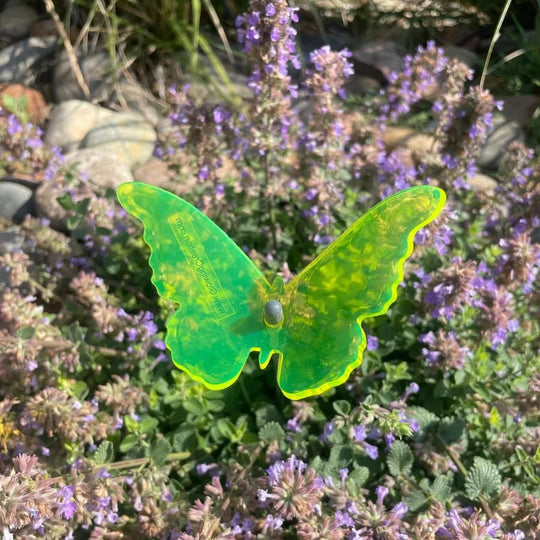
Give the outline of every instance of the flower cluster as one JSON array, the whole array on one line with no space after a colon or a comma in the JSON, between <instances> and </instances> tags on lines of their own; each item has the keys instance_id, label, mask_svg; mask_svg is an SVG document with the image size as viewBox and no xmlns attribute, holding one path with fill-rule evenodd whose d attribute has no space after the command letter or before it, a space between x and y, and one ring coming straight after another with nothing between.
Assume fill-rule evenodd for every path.
<instances>
[{"instance_id":1,"label":"flower cluster","mask_svg":"<svg viewBox=\"0 0 540 540\"><path fill-rule=\"evenodd\" d=\"M51 179L57 175L64 162L63 155L57 147L50 148L45 145L43 139L43 131L40 127L23 120L18 116L0 107L0 136L2 140L3 150L0 156L0 176L7 176L5 175L28 177L32 179Z\"/></svg>"}]
</instances>

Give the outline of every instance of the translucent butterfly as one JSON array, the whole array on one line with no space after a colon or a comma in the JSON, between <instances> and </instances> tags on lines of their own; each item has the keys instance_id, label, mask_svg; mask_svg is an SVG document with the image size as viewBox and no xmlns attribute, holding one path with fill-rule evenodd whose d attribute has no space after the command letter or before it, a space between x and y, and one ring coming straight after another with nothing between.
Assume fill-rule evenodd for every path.
<instances>
[{"instance_id":1,"label":"translucent butterfly","mask_svg":"<svg viewBox=\"0 0 540 540\"><path fill-rule=\"evenodd\" d=\"M177 196L158 188L138 182L121 184L117 192L121 206L144 223L144 239L151 249L149 263L153 271L152 281L160 295L179 304L177 311L168 319L166 343L175 365L212 390L222 389L232 384L239 376L250 352L258 351L260 368L265 369L274 354L278 357L277 381L282 391L289 399L300 399L323 392L346 381L352 370L361 364L366 338L361 326L363 319L384 313L396 298L397 288L403 277L404 262L412 252L415 233L438 216L445 203L445 192L435 186L420 186L401 191L379 203L360 218L288 284L278 277L271 284L251 260L219 227L196 208Z\"/></svg>"}]
</instances>

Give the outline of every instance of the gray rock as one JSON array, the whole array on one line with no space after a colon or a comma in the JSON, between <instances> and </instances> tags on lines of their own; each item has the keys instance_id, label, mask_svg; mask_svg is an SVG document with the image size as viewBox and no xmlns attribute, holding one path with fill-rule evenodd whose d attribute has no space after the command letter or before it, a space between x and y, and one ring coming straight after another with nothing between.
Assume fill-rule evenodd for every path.
<instances>
[{"instance_id":1,"label":"gray rock","mask_svg":"<svg viewBox=\"0 0 540 540\"><path fill-rule=\"evenodd\" d=\"M79 66L90 91L90 96L91 100L106 101L111 94L113 89L112 68L109 56L106 51L98 51L86 53L82 52L77 52L77 57ZM53 89L56 100L60 102L73 99L85 100L86 98L72 71L67 52L63 50L59 57L54 70L53 79Z\"/></svg>"},{"instance_id":2,"label":"gray rock","mask_svg":"<svg viewBox=\"0 0 540 540\"><path fill-rule=\"evenodd\" d=\"M444 46L444 55L449 58L457 60L465 64L469 67L474 69L477 68L479 61L479 56L471 50L461 47L450 45Z\"/></svg>"},{"instance_id":3,"label":"gray rock","mask_svg":"<svg viewBox=\"0 0 540 540\"><path fill-rule=\"evenodd\" d=\"M365 43L353 51L353 56L360 61L374 66L380 70L386 77L393 71L400 71L403 65L403 59L398 50L398 46L396 42L388 40L376 40L374 41Z\"/></svg>"},{"instance_id":4,"label":"gray rock","mask_svg":"<svg viewBox=\"0 0 540 540\"><path fill-rule=\"evenodd\" d=\"M24 239L20 232L20 227L16 226L12 226L2 230L0 230L0 255L21 250L23 245ZM8 269L0 267L0 291L6 286L10 286L10 272Z\"/></svg>"},{"instance_id":5,"label":"gray rock","mask_svg":"<svg viewBox=\"0 0 540 540\"><path fill-rule=\"evenodd\" d=\"M402 56L398 53L398 47L395 42L387 40L378 40L370 42L364 44L357 49L353 51L353 63L355 72L347 83L347 91L354 93L362 93L369 90L374 90L382 87L390 73L394 71L398 71L402 68L403 62Z\"/></svg>"},{"instance_id":6,"label":"gray rock","mask_svg":"<svg viewBox=\"0 0 540 540\"><path fill-rule=\"evenodd\" d=\"M20 232L20 227L16 225L0 230L0 254L20 250L22 247L24 242L24 238Z\"/></svg>"},{"instance_id":7,"label":"gray rock","mask_svg":"<svg viewBox=\"0 0 540 540\"><path fill-rule=\"evenodd\" d=\"M133 169L144 163L152 156L157 138L154 128L147 122L139 116L132 113L117 113L102 120L86 135L81 144L85 148L92 148L116 155L125 162Z\"/></svg>"},{"instance_id":8,"label":"gray rock","mask_svg":"<svg viewBox=\"0 0 540 540\"><path fill-rule=\"evenodd\" d=\"M122 183L134 180L129 167L125 162L115 155L90 148L86 149L80 149L70 153L65 156L65 163L67 167L72 167L80 174L84 174L92 187L95 191L103 194L107 188L116 188Z\"/></svg>"},{"instance_id":9,"label":"gray rock","mask_svg":"<svg viewBox=\"0 0 540 540\"><path fill-rule=\"evenodd\" d=\"M112 101L111 106L127 107L131 110L139 114L153 126L157 126L161 119L157 110L157 101L149 91L134 81L123 80L115 87L116 95Z\"/></svg>"},{"instance_id":10,"label":"gray rock","mask_svg":"<svg viewBox=\"0 0 540 540\"><path fill-rule=\"evenodd\" d=\"M515 141L520 141L524 140L524 132L518 123L514 121L508 121L501 115L499 114L494 117L494 129L481 150L477 159L478 165L485 168L496 168L504 155L506 150L511 143Z\"/></svg>"},{"instance_id":11,"label":"gray rock","mask_svg":"<svg viewBox=\"0 0 540 540\"><path fill-rule=\"evenodd\" d=\"M475 191L489 194L493 194L497 186L496 180L489 176L481 173L477 173L469 179L468 183Z\"/></svg>"},{"instance_id":12,"label":"gray rock","mask_svg":"<svg viewBox=\"0 0 540 540\"><path fill-rule=\"evenodd\" d=\"M31 189L25 186L13 182L5 181L0 181L0 217L10 219L16 223L21 222L27 214L35 215L35 209L34 202L32 198L33 193Z\"/></svg>"},{"instance_id":13,"label":"gray rock","mask_svg":"<svg viewBox=\"0 0 540 540\"><path fill-rule=\"evenodd\" d=\"M18 39L28 35L32 26L38 19L37 13L32 7L28 6L21 2L13 2L8 3L0 14L0 35L14 39Z\"/></svg>"},{"instance_id":14,"label":"gray rock","mask_svg":"<svg viewBox=\"0 0 540 540\"><path fill-rule=\"evenodd\" d=\"M526 127L533 118L540 104L540 96L532 95L519 95L515 96L501 97L504 103L502 113L507 120L517 122L521 127Z\"/></svg>"},{"instance_id":15,"label":"gray rock","mask_svg":"<svg viewBox=\"0 0 540 540\"><path fill-rule=\"evenodd\" d=\"M45 135L45 142L52 146L56 145L68 152L78 148L85 135L99 122L103 119L115 113L114 112L86 101L76 100L68 100L57 105L53 109Z\"/></svg>"},{"instance_id":16,"label":"gray rock","mask_svg":"<svg viewBox=\"0 0 540 540\"><path fill-rule=\"evenodd\" d=\"M20 83L28 86L32 86L38 73L41 71L40 66L48 57L52 56L56 48L56 37L51 36L44 38L31 38L17 42L12 45L0 50L0 83Z\"/></svg>"},{"instance_id":17,"label":"gray rock","mask_svg":"<svg viewBox=\"0 0 540 540\"><path fill-rule=\"evenodd\" d=\"M51 228L58 230L67 230L67 225L68 213L57 201L58 198L65 194L65 188L63 184L53 180L43 181L37 189L35 193L35 204L37 216L43 218L47 218L50 222Z\"/></svg>"}]
</instances>

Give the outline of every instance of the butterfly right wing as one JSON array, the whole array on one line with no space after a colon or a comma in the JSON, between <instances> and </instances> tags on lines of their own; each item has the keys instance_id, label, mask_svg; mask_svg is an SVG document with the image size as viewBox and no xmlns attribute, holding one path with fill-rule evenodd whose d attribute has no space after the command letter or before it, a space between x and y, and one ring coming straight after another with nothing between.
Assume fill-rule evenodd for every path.
<instances>
[{"instance_id":1,"label":"butterfly right wing","mask_svg":"<svg viewBox=\"0 0 540 540\"><path fill-rule=\"evenodd\" d=\"M363 319L384 313L396 298L398 285L402 280L405 260L412 254L415 233L435 218L443 208L446 194L439 188L425 185L403 190L384 200L368 211L286 286L284 300L284 320L276 347L282 354L278 371L278 383L287 397L297 399L320 393L345 381L353 369L360 365L366 341L361 325Z\"/></svg>"},{"instance_id":2,"label":"butterfly right wing","mask_svg":"<svg viewBox=\"0 0 540 540\"><path fill-rule=\"evenodd\" d=\"M264 276L242 250L214 223L197 209L179 197L159 188L138 182L129 182L118 187L117 196L124 209L144 223L144 239L151 249L149 263L153 271L152 280L159 294L180 304L177 310L167 322L166 342L175 365L211 389L221 389L233 383L239 375L251 350L265 349L267 336L262 316L264 298L270 287Z\"/></svg>"}]
</instances>

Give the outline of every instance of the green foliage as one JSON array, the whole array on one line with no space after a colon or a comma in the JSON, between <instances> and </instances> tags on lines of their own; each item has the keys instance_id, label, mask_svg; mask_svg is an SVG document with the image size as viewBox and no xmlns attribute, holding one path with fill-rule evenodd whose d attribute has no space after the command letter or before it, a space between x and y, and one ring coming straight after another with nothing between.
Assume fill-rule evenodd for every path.
<instances>
[{"instance_id":1,"label":"green foliage","mask_svg":"<svg viewBox=\"0 0 540 540\"><path fill-rule=\"evenodd\" d=\"M408 475L411 471L414 460L414 456L412 451L406 443L398 440L393 443L387 458L387 465L390 472L393 476Z\"/></svg>"},{"instance_id":2,"label":"green foliage","mask_svg":"<svg viewBox=\"0 0 540 540\"><path fill-rule=\"evenodd\" d=\"M157 439L152 445L150 449L150 456L156 466L162 466L166 462L167 458L171 452L172 446L167 440L162 438L163 439Z\"/></svg>"},{"instance_id":3,"label":"green foliage","mask_svg":"<svg viewBox=\"0 0 540 540\"><path fill-rule=\"evenodd\" d=\"M24 123L28 122L28 99L26 95L22 95L19 97L15 97L5 93L2 97L2 106L9 112L15 115Z\"/></svg>"},{"instance_id":4,"label":"green foliage","mask_svg":"<svg viewBox=\"0 0 540 540\"><path fill-rule=\"evenodd\" d=\"M114 457L114 447L111 441L106 440L101 443L98 447L93 456L94 462L95 460L96 465L102 465L109 462L113 461Z\"/></svg>"},{"instance_id":5,"label":"green foliage","mask_svg":"<svg viewBox=\"0 0 540 540\"><path fill-rule=\"evenodd\" d=\"M267 441L282 441L285 437L285 432L279 423L275 422L269 422L259 430L259 436L260 440Z\"/></svg>"},{"instance_id":6,"label":"green foliage","mask_svg":"<svg viewBox=\"0 0 540 540\"><path fill-rule=\"evenodd\" d=\"M233 62L233 54L222 21L223 14L228 12L221 3L210 0L196 0L192 2L181 0L166 0L158 2L147 0L136 2L129 0L99 2L95 0L76 0L86 15L85 28L92 28L94 32L98 31L104 35L113 68L120 71L129 63L130 58L136 59L136 63L143 64L151 59L166 63L172 58L182 63L185 68L198 78L206 79L214 83L216 89L225 87L229 92L234 92L229 77L218 53L219 48L224 48L229 60ZM200 62L200 50L204 53L205 62Z\"/></svg>"},{"instance_id":7,"label":"green foliage","mask_svg":"<svg viewBox=\"0 0 540 540\"><path fill-rule=\"evenodd\" d=\"M501 476L495 464L490 461L480 457L475 457L474 462L465 479L465 490L468 497L477 500L481 497L490 497L499 493L502 481Z\"/></svg>"}]
</instances>

